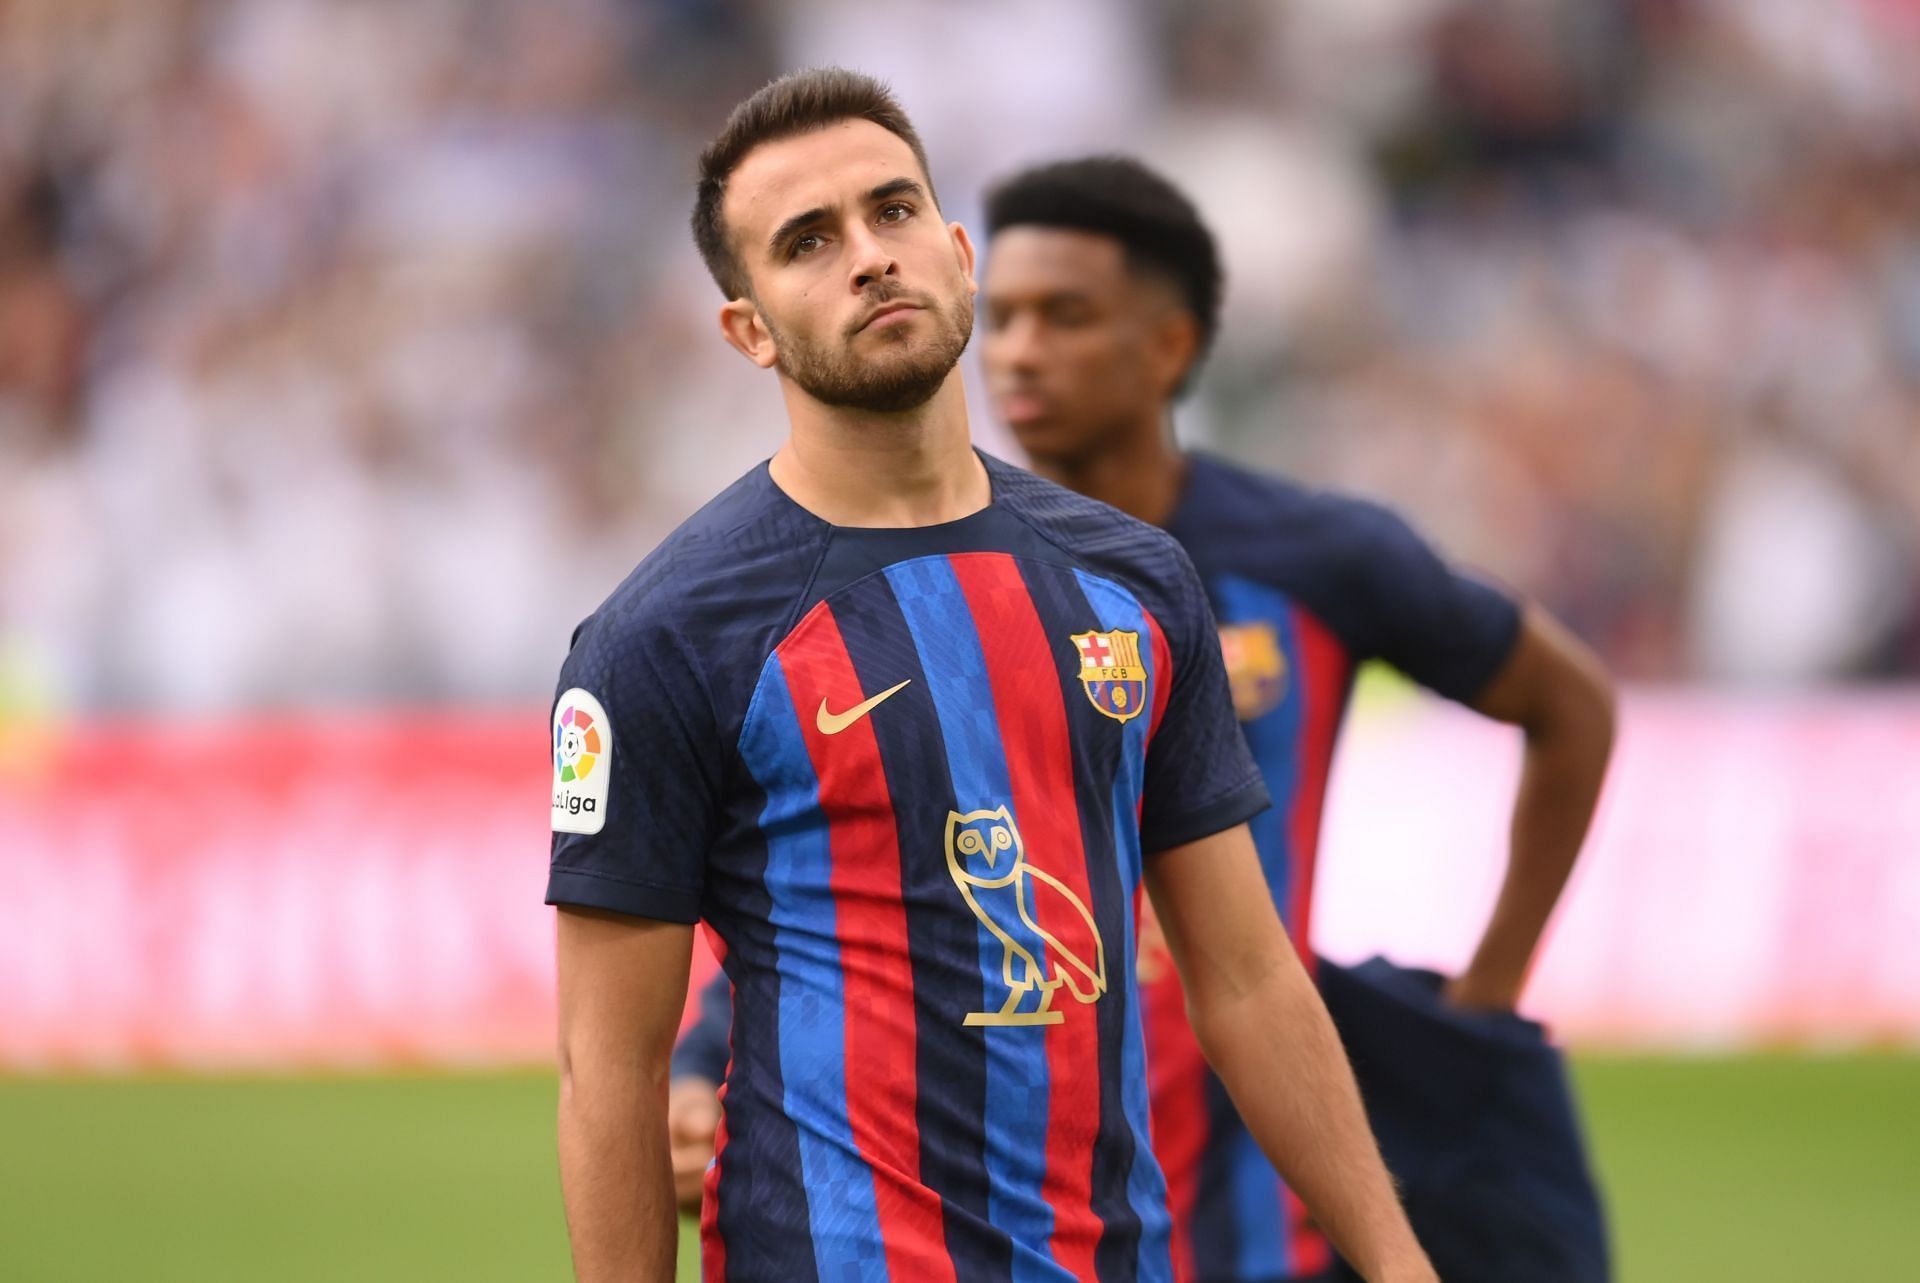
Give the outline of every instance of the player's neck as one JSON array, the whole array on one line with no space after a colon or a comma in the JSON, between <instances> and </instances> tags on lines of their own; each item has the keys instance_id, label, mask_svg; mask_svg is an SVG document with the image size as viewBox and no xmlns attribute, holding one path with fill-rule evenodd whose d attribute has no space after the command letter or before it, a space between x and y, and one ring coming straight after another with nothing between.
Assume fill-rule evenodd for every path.
<instances>
[{"instance_id":1,"label":"player's neck","mask_svg":"<svg viewBox=\"0 0 1920 1283\"><path fill-rule=\"evenodd\" d=\"M792 433L769 464L773 481L796 503L832 525L881 528L927 526L957 520L984 508L991 500L991 485L983 465L972 448L963 386L956 371L924 406L897 414L855 412L821 405L802 394L787 396Z\"/></svg>"},{"instance_id":2,"label":"player's neck","mask_svg":"<svg viewBox=\"0 0 1920 1283\"><path fill-rule=\"evenodd\" d=\"M1032 459L1032 468L1039 475L1119 509L1150 524L1164 526L1176 510L1185 484L1186 460L1173 441L1171 424L1156 424L1151 428L1133 432L1084 456L1066 460Z\"/></svg>"}]
</instances>

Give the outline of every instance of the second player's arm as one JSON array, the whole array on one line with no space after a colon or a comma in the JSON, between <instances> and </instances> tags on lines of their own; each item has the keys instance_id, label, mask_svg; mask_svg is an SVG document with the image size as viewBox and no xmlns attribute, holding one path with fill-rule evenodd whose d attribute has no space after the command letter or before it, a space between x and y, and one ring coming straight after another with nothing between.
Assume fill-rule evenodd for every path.
<instances>
[{"instance_id":1,"label":"second player's arm","mask_svg":"<svg viewBox=\"0 0 1920 1283\"><path fill-rule=\"evenodd\" d=\"M1614 735L1614 696L1610 680L1597 657L1550 614L1531 604L1524 610L1519 637L1512 654L1471 704L1481 714L1521 727L1525 740L1523 765L1512 814L1507 871L1491 918L1468 968L1448 987L1448 998L1461 1005L1506 1009L1516 1006L1538 943L1583 844L1604 778Z\"/></svg>"},{"instance_id":2,"label":"second player's arm","mask_svg":"<svg viewBox=\"0 0 1920 1283\"><path fill-rule=\"evenodd\" d=\"M670 1056L687 989L692 943L692 927L562 906L557 929L560 1088L558 1139L562 1184L576 1277L583 1283L673 1278L678 1225L666 1121Z\"/></svg>"},{"instance_id":3,"label":"second player's arm","mask_svg":"<svg viewBox=\"0 0 1920 1283\"><path fill-rule=\"evenodd\" d=\"M1148 888L1187 995L1189 1020L1207 1057L1255 1138L1349 1262L1371 1283L1425 1283L1437 1277L1412 1233L1368 1125L1350 1067L1331 1021L1278 918L1247 828L1243 825L1161 853L1147 861Z\"/></svg>"}]
</instances>

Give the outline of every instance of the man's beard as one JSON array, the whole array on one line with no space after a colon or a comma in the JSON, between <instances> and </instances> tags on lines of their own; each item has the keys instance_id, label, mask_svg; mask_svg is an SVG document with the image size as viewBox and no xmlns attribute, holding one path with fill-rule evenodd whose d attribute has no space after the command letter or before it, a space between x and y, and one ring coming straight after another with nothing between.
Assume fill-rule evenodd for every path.
<instances>
[{"instance_id":1,"label":"man's beard","mask_svg":"<svg viewBox=\"0 0 1920 1283\"><path fill-rule=\"evenodd\" d=\"M973 317L972 300L963 290L954 304L945 306L929 297L912 298L934 323L931 335L917 343L904 324L885 333L876 353L866 356L855 355L850 347L858 332L845 334L838 345L832 346L775 330L768 320L778 351L777 368L810 396L824 405L876 413L897 413L923 406L942 386L970 340ZM873 306L908 297L905 291L875 291L869 298Z\"/></svg>"}]
</instances>

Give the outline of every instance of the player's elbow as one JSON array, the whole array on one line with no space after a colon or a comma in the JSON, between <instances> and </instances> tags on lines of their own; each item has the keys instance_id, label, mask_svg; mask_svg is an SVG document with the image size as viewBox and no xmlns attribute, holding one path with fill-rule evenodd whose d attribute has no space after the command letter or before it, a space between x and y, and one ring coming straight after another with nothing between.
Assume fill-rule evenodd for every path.
<instances>
[{"instance_id":1,"label":"player's elbow","mask_svg":"<svg viewBox=\"0 0 1920 1283\"><path fill-rule=\"evenodd\" d=\"M1290 946L1282 936L1267 949L1249 949L1227 959L1210 959L1211 965L1193 966L1183 975L1188 1020L1204 1053L1212 1064L1231 1044L1233 1036L1251 1019L1258 1020L1284 1008L1284 969L1293 963Z\"/></svg>"},{"instance_id":2,"label":"player's elbow","mask_svg":"<svg viewBox=\"0 0 1920 1283\"><path fill-rule=\"evenodd\" d=\"M1610 755L1617 731L1618 708L1617 691L1611 678L1596 657L1587 656L1588 661L1568 665L1563 680L1557 684L1551 705L1550 725L1561 738L1578 741L1585 756L1604 760Z\"/></svg>"},{"instance_id":3,"label":"player's elbow","mask_svg":"<svg viewBox=\"0 0 1920 1283\"><path fill-rule=\"evenodd\" d=\"M646 1031L625 1029L595 1029L590 1025L563 1021L557 1041L556 1065L562 1099L572 1099L591 1092L639 1090L664 1095L670 1081L672 1040L649 1036Z\"/></svg>"}]
</instances>

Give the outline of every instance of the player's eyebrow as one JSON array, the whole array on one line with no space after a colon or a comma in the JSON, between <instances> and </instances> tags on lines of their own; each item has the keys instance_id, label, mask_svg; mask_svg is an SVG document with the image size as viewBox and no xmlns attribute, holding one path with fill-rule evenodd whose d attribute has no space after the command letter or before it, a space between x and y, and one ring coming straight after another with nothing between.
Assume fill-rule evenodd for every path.
<instances>
[{"instance_id":1,"label":"player's eyebrow","mask_svg":"<svg viewBox=\"0 0 1920 1283\"><path fill-rule=\"evenodd\" d=\"M924 199L925 191L919 182L909 177L901 177L893 179L874 188L868 194L869 202L876 202L899 196L911 196Z\"/></svg>"},{"instance_id":2,"label":"player's eyebrow","mask_svg":"<svg viewBox=\"0 0 1920 1283\"><path fill-rule=\"evenodd\" d=\"M1066 286L1023 293L1018 291L982 289L989 305L1024 305L1044 309L1067 304L1085 304L1093 301L1093 295L1085 289L1077 286Z\"/></svg>"},{"instance_id":3,"label":"player's eyebrow","mask_svg":"<svg viewBox=\"0 0 1920 1283\"><path fill-rule=\"evenodd\" d=\"M767 245L769 253L777 257L784 244L792 237L809 225L826 217L829 212L827 207L821 206L793 215L781 223L768 238Z\"/></svg>"},{"instance_id":4,"label":"player's eyebrow","mask_svg":"<svg viewBox=\"0 0 1920 1283\"><path fill-rule=\"evenodd\" d=\"M768 238L767 245L769 253L777 257L786 242L808 226L826 217L830 211L829 207L819 206L794 215L783 221ZM924 198L925 190L921 183L912 178L903 176L878 185L867 193L867 201L874 202L904 196Z\"/></svg>"}]
</instances>

